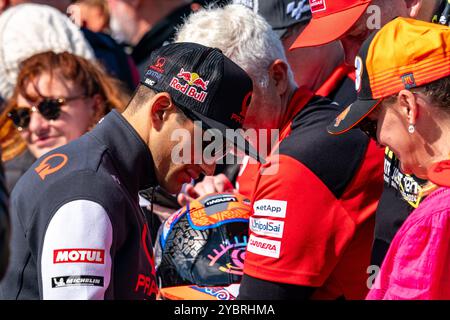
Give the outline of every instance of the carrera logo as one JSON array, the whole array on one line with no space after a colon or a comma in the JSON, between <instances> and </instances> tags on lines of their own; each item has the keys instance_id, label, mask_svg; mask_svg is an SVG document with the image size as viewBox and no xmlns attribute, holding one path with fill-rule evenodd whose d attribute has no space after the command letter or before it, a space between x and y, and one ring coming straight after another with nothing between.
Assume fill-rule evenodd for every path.
<instances>
[{"instance_id":1,"label":"carrera logo","mask_svg":"<svg viewBox=\"0 0 450 320\"><path fill-rule=\"evenodd\" d=\"M49 175L55 173L64 167L68 161L68 159L67 155L63 154L54 154L47 157L34 169L41 179L44 180ZM54 160L52 159L57 159L60 161ZM54 161L49 161L52 160Z\"/></svg>"},{"instance_id":2,"label":"carrera logo","mask_svg":"<svg viewBox=\"0 0 450 320\"><path fill-rule=\"evenodd\" d=\"M103 287L104 285L104 277L85 275L81 275L79 276L69 276L55 277L51 278L51 282L52 288L56 288L72 286L96 286Z\"/></svg>"},{"instance_id":3,"label":"carrera logo","mask_svg":"<svg viewBox=\"0 0 450 320\"><path fill-rule=\"evenodd\" d=\"M259 200L255 202L253 206L254 214L256 216L268 216L272 217L285 218L286 214L287 205L287 201L286 201L263 199L264 200Z\"/></svg>"},{"instance_id":4,"label":"carrera logo","mask_svg":"<svg viewBox=\"0 0 450 320\"><path fill-rule=\"evenodd\" d=\"M261 218L255 218L251 217L250 220L250 230L256 234L260 235L273 237L278 238L282 238L284 227L284 222L282 221L277 221Z\"/></svg>"},{"instance_id":5,"label":"carrera logo","mask_svg":"<svg viewBox=\"0 0 450 320\"><path fill-rule=\"evenodd\" d=\"M105 251L98 249L61 249L57 250L54 250L53 259L53 264L64 263L85 263L104 264L105 260Z\"/></svg>"},{"instance_id":6,"label":"carrera logo","mask_svg":"<svg viewBox=\"0 0 450 320\"><path fill-rule=\"evenodd\" d=\"M310 8L312 13L314 13L324 11L326 10L326 0L310 0Z\"/></svg>"},{"instance_id":7,"label":"carrera logo","mask_svg":"<svg viewBox=\"0 0 450 320\"><path fill-rule=\"evenodd\" d=\"M256 254L273 258L279 258L281 246L281 242L257 237L252 234L250 237L248 245L247 250L255 254Z\"/></svg>"},{"instance_id":8,"label":"carrera logo","mask_svg":"<svg viewBox=\"0 0 450 320\"><path fill-rule=\"evenodd\" d=\"M213 199L206 201L204 205L205 207L209 207L217 204L229 202L235 202L238 200L234 197L230 196L231 197L222 197Z\"/></svg>"}]
</instances>

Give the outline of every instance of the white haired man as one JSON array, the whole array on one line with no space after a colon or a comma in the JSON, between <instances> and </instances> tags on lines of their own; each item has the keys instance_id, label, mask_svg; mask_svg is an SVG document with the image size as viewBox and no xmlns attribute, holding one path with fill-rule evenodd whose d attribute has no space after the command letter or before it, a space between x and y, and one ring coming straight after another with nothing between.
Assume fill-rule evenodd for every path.
<instances>
[{"instance_id":1,"label":"white haired man","mask_svg":"<svg viewBox=\"0 0 450 320\"><path fill-rule=\"evenodd\" d=\"M278 129L280 133L278 146L265 165L244 163L238 180L239 192L252 198L253 214L250 223L250 233L239 297L243 299L336 299L342 297L352 299L363 298L368 290L366 286L366 269L370 259L370 247L372 242L374 209L381 193L382 181L382 161L379 148L360 132L353 132L336 140L324 131L327 121L342 109L328 100L316 97L305 88L297 88L278 36L261 16L240 5L230 5L225 7L200 11L190 16L177 34L176 41L191 41L219 48L232 60L243 68L253 80L253 96L244 121L244 127L258 129ZM277 226L271 231L263 229L266 224ZM278 166L277 173L267 174L273 167ZM221 21L228 21L226 28Z\"/></svg>"}]
</instances>

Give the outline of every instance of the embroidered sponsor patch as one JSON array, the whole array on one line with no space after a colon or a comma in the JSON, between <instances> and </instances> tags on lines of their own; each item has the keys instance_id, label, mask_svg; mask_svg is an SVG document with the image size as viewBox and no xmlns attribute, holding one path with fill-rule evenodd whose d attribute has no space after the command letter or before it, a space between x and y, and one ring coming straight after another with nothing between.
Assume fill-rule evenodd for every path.
<instances>
[{"instance_id":1,"label":"embroidered sponsor patch","mask_svg":"<svg viewBox=\"0 0 450 320\"><path fill-rule=\"evenodd\" d=\"M255 202L253 206L254 214L256 216L268 216L272 217L285 218L286 214L287 206L287 201L277 200L263 199Z\"/></svg>"},{"instance_id":2,"label":"embroidered sponsor patch","mask_svg":"<svg viewBox=\"0 0 450 320\"><path fill-rule=\"evenodd\" d=\"M104 287L104 278L99 276L81 275L75 276L65 276L55 277L51 278L51 282L52 288L56 288L74 286L95 286Z\"/></svg>"},{"instance_id":3,"label":"embroidered sponsor patch","mask_svg":"<svg viewBox=\"0 0 450 320\"><path fill-rule=\"evenodd\" d=\"M58 249L53 251L53 264L64 263L85 263L104 264L105 260L105 251L100 249Z\"/></svg>"},{"instance_id":4,"label":"embroidered sponsor patch","mask_svg":"<svg viewBox=\"0 0 450 320\"><path fill-rule=\"evenodd\" d=\"M310 8L312 13L321 12L321 11L325 11L327 7L326 6L326 0L310 0Z\"/></svg>"},{"instance_id":5,"label":"embroidered sponsor patch","mask_svg":"<svg viewBox=\"0 0 450 320\"><path fill-rule=\"evenodd\" d=\"M280 241L276 241L263 238L257 237L252 234L249 239L247 250L255 254L275 258L279 258L280 255L281 243Z\"/></svg>"},{"instance_id":6,"label":"embroidered sponsor patch","mask_svg":"<svg viewBox=\"0 0 450 320\"><path fill-rule=\"evenodd\" d=\"M250 228L252 232L259 235L268 236L278 238L282 238L284 227L284 222L282 221L271 220L262 218L255 218L251 217L250 220Z\"/></svg>"}]
</instances>

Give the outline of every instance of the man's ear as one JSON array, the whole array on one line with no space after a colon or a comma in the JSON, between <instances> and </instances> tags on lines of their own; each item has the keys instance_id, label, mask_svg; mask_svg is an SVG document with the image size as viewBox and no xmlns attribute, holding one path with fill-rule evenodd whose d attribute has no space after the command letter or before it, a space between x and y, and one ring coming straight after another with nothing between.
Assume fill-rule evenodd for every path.
<instances>
[{"instance_id":1,"label":"man's ear","mask_svg":"<svg viewBox=\"0 0 450 320\"><path fill-rule=\"evenodd\" d=\"M269 75L271 79L271 81L274 81L278 95L283 95L287 90L289 85L288 66L285 62L279 59L277 59L270 65L269 70Z\"/></svg>"},{"instance_id":2,"label":"man's ear","mask_svg":"<svg viewBox=\"0 0 450 320\"><path fill-rule=\"evenodd\" d=\"M414 18L415 18L418 16L424 0L405 0L408 12L409 17ZM430 0L426 0L428 1Z\"/></svg>"},{"instance_id":3,"label":"man's ear","mask_svg":"<svg viewBox=\"0 0 450 320\"><path fill-rule=\"evenodd\" d=\"M399 106L401 114L407 122L409 124L416 125L416 122L419 111L419 107L417 97L411 91L407 90L403 90L398 94L398 98Z\"/></svg>"},{"instance_id":4,"label":"man's ear","mask_svg":"<svg viewBox=\"0 0 450 320\"><path fill-rule=\"evenodd\" d=\"M151 101L151 106L149 112L150 112L149 116L151 120L152 126L155 130L160 130L163 124L167 119L169 114L175 107L170 96L168 92L163 92L155 95Z\"/></svg>"}]
</instances>

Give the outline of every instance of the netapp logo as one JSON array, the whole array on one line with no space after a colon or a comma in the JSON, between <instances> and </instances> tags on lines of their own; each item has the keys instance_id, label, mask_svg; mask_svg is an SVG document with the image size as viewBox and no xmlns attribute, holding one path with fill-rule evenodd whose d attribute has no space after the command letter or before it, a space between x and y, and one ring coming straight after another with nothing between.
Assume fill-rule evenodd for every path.
<instances>
[{"instance_id":1,"label":"netapp logo","mask_svg":"<svg viewBox=\"0 0 450 320\"><path fill-rule=\"evenodd\" d=\"M275 200L266 199L262 199L255 202L253 206L254 211L254 215L259 216L268 216L272 217L285 218L286 215L287 201Z\"/></svg>"},{"instance_id":2,"label":"netapp logo","mask_svg":"<svg viewBox=\"0 0 450 320\"><path fill-rule=\"evenodd\" d=\"M98 249L59 249L54 251L53 260L54 264L61 263L87 263L104 264L105 251Z\"/></svg>"},{"instance_id":3,"label":"netapp logo","mask_svg":"<svg viewBox=\"0 0 450 320\"><path fill-rule=\"evenodd\" d=\"M55 277L51 278L52 284L52 288L56 288L72 286L96 286L103 287L104 285L104 279L105 278L97 276L82 275L78 276L67 276Z\"/></svg>"},{"instance_id":4,"label":"netapp logo","mask_svg":"<svg viewBox=\"0 0 450 320\"><path fill-rule=\"evenodd\" d=\"M228 197L222 197L213 199L206 201L204 205L205 207L209 207L218 204L228 202L235 202L237 201L236 197L230 196Z\"/></svg>"},{"instance_id":5,"label":"netapp logo","mask_svg":"<svg viewBox=\"0 0 450 320\"><path fill-rule=\"evenodd\" d=\"M277 221L265 219L262 218L258 219L251 217L250 220L250 227L251 231L259 235L261 235L273 237L278 238L282 238L284 227L284 222L282 221Z\"/></svg>"}]
</instances>

